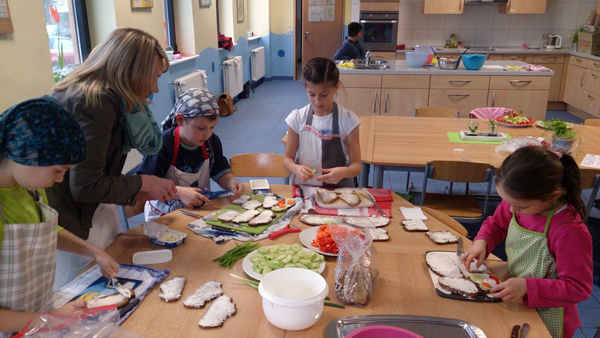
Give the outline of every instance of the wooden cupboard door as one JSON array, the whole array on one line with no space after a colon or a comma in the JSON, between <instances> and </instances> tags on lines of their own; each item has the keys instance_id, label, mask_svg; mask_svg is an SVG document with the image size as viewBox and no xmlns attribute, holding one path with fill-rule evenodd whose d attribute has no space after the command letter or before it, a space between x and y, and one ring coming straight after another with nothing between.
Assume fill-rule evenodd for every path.
<instances>
[{"instance_id":1,"label":"wooden cupboard door","mask_svg":"<svg viewBox=\"0 0 600 338\"><path fill-rule=\"evenodd\" d=\"M430 75L383 75L382 82L382 88L407 89L429 89L430 85Z\"/></svg>"},{"instance_id":2,"label":"wooden cupboard door","mask_svg":"<svg viewBox=\"0 0 600 338\"><path fill-rule=\"evenodd\" d=\"M541 120L545 119L548 96L548 90L490 90L488 97L488 106L503 107L519 111L522 110L525 117L530 117L536 120Z\"/></svg>"},{"instance_id":3,"label":"wooden cupboard door","mask_svg":"<svg viewBox=\"0 0 600 338\"><path fill-rule=\"evenodd\" d=\"M592 70L599 71L600 71L600 61L593 60L589 59L591 60L588 60L587 68ZM600 2L599 3L600 5Z\"/></svg>"},{"instance_id":4,"label":"wooden cupboard door","mask_svg":"<svg viewBox=\"0 0 600 338\"><path fill-rule=\"evenodd\" d=\"M396 58L396 60L406 60L406 54L404 53L397 53Z\"/></svg>"},{"instance_id":5,"label":"wooden cupboard door","mask_svg":"<svg viewBox=\"0 0 600 338\"><path fill-rule=\"evenodd\" d=\"M573 65L581 67L588 67L588 59L576 56L572 56L569 61L571 65Z\"/></svg>"},{"instance_id":6,"label":"wooden cupboard door","mask_svg":"<svg viewBox=\"0 0 600 338\"><path fill-rule=\"evenodd\" d=\"M534 58L533 54L504 54L503 56L503 60L514 61L519 61L527 63L533 63L534 59Z\"/></svg>"},{"instance_id":7,"label":"wooden cupboard door","mask_svg":"<svg viewBox=\"0 0 600 338\"><path fill-rule=\"evenodd\" d=\"M478 108L487 107L487 102L488 90L471 90L449 89L431 89L429 95L429 106L446 107L452 108L458 110L460 114L460 117L467 117L472 110Z\"/></svg>"},{"instance_id":8,"label":"wooden cupboard door","mask_svg":"<svg viewBox=\"0 0 600 338\"><path fill-rule=\"evenodd\" d=\"M379 115L381 92L381 88L339 88L334 100L345 108L353 111L358 116L372 116Z\"/></svg>"},{"instance_id":9,"label":"wooden cupboard door","mask_svg":"<svg viewBox=\"0 0 600 338\"><path fill-rule=\"evenodd\" d=\"M560 87L562 82L563 70L564 65L561 63L551 63L547 64L543 63L538 64L548 68L552 70L554 74L551 78L549 93L549 97L548 100L552 102L560 101L559 97L560 93Z\"/></svg>"},{"instance_id":10,"label":"wooden cupboard door","mask_svg":"<svg viewBox=\"0 0 600 338\"><path fill-rule=\"evenodd\" d=\"M495 61L499 61L503 60L503 54L488 54L486 60Z\"/></svg>"},{"instance_id":11,"label":"wooden cupboard door","mask_svg":"<svg viewBox=\"0 0 600 338\"><path fill-rule=\"evenodd\" d=\"M396 52L373 52L372 50L372 60L378 59L385 60L395 60L396 58Z\"/></svg>"},{"instance_id":12,"label":"wooden cupboard door","mask_svg":"<svg viewBox=\"0 0 600 338\"><path fill-rule=\"evenodd\" d=\"M534 56L534 61L532 61L536 64L559 64L557 63L563 64L565 59L565 55L557 54L537 54L535 55Z\"/></svg>"},{"instance_id":13,"label":"wooden cupboard door","mask_svg":"<svg viewBox=\"0 0 600 338\"><path fill-rule=\"evenodd\" d=\"M414 116L414 112L416 108L427 106L428 104L429 89L382 89L382 97L380 115L383 116Z\"/></svg>"},{"instance_id":14,"label":"wooden cupboard door","mask_svg":"<svg viewBox=\"0 0 600 338\"><path fill-rule=\"evenodd\" d=\"M589 92L584 90L581 100L581 110L598 117L600 114L600 94Z\"/></svg>"},{"instance_id":15,"label":"wooden cupboard door","mask_svg":"<svg viewBox=\"0 0 600 338\"><path fill-rule=\"evenodd\" d=\"M579 109L581 108L581 100L583 93L585 73L587 71L583 68L571 64L568 70L567 78L565 84L564 92L563 101L572 106Z\"/></svg>"},{"instance_id":16,"label":"wooden cupboard door","mask_svg":"<svg viewBox=\"0 0 600 338\"><path fill-rule=\"evenodd\" d=\"M470 89L488 89L490 81L490 76L458 76L436 75L431 77L431 83L430 88L435 89L463 89L461 90Z\"/></svg>"},{"instance_id":17,"label":"wooden cupboard door","mask_svg":"<svg viewBox=\"0 0 600 338\"><path fill-rule=\"evenodd\" d=\"M340 74L339 79L341 83L341 89L346 87L351 88L381 88L382 80L382 75L368 74L363 75L355 74Z\"/></svg>"},{"instance_id":18,"label":"wooden cupboard door","mask_svg":"<svg viewBox=\"0 0 600 338\"><path fill-rule=\"evenodd\" d=\"M544 14L546 10L546 4L547 0L509 0L509 2L501 8L505 12L508 14Z\"/></svg>"},{"instance_id":19,"label":"wooden cupboard door","mask_svg":"<svg viewBox=\"0 0 600 338\"><path fill-rule=\"evenodd\" d=\"M551 80L551 76L492 76L490 82L489 89L508 90L548 90L550 86Z\"/></svg>"},{"instance_id":20,"label":"wooden cupboard door","mask_svg":"<svg viewBox=\"0 0 600 338\"><path fill-rule=\"evenodd\" d=\"M464 0L424 0L423 13L425 14L462 14L464 10Z\"/></svg>"},{"instance_id":21,"label":"wooden cupboard door","mask_svg":"<svg viewBox=\"0 0 600 338\"><path fill-rule=\"evenodd\" d=\"M597 94L600 94L600 72L596 71L588 70L586 70L586 73L584 83L584 90L587 91Z\"/></svg>"}]
</instances>

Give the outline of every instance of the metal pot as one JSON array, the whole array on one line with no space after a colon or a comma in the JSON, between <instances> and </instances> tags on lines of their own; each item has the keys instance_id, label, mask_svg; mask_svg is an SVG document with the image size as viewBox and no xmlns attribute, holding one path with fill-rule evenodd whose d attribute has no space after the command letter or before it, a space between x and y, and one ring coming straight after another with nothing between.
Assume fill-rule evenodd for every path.
<instances>
[{"instance_id":1,"label":"metal pot","mask_svg":"<svg viewBox=\"0 0 600 338\"><path fill-rule=\"evenodd\" d=\"M439 57L438 58L438 67L443 70L455 70L459 67L460 63L460 58Z\"/></svg>"}]
</instances>

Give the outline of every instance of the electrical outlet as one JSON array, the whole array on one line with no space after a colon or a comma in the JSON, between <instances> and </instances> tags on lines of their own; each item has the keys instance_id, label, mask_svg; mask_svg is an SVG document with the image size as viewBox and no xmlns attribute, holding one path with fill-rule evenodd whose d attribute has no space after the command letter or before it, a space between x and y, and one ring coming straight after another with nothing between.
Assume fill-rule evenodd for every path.
<instances>
[{"instance_id":1,"label":"electrical outlet","mask_svg":"<svg viewBox=\"0 0 600 338\"><path fill-rule=\"evenodd\" d=\"M292 25L288 24L286 26L286 35L289 35L287 36L291 35L291 26Z\"/></svg>"}]
</instances>

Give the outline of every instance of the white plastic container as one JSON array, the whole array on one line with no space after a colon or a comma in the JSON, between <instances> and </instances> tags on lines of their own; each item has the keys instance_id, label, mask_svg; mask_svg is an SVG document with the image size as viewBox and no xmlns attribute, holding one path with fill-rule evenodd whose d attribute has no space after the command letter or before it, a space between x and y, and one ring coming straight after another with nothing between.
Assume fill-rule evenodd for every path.
<instances>
[{"instance_id":1,"label":"white plastic container","mask_svg":"<svg viewBox=\"0 0 600 338\"><path fill-rule=\"evenodd\" d=\"M296 268L285 268L272 271L264 276L259 285L259 291L263 300L263 310L268 320L277 327L286 330L302 330L310 327L316 323L321 316L323 309L325 297L327 296L329 289L325 280L320 274L306 269Z\"/></svg>"}]
</instances>

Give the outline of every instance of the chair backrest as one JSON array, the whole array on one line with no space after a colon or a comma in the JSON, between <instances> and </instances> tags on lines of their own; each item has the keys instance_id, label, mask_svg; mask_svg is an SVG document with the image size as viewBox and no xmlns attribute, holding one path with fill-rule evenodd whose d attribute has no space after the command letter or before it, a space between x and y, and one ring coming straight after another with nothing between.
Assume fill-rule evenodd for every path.
<instances>
[{"instance_id":1,"label":"chair backrest","mask_svg":"<svg viewBox=\"0 0 600 338\"><path fill-rule=\"evenodd\" d=\"M589 126L595 126L600 127L600 119L587 119L585 120L584 120L583 124Z\"/></svg>"},{"instance_id":2,"label":"chair backrest","mask_svg":"<svg viewBox=\"0 0 600 338\"><path fill-rule=\"evenodd\" d=\"M438 117L455 118L459 118L459 113L456 109L444 107L423 107L415 109L415 117Z\"/></svg>"},{"instance_id":3,"label":"chair backrest","mask_svg":"<svg viewBox=\"0 0 600 338\"><path fill-rule=\"evenodd\" d=\"M586 168L580 168L580 175L581 179L580 186L582 190L588 189L592 189L591 194L585 208L587 217L589 217L592 207L596 199L600 185L600 170L596 169Z\"/></svg>"},{"instance_id":4,"label":"chair backrest","mask_svg":"<svg viewBox=\"0 0 600 338\"><path fill-rule=\"evenodd\" d=\"M462 236L467 237L468 233L467 229L458 222L451 217L441 212L427 207L421 206L421 209L425 212L437 219L441 222L457 232Z\"/></svg>"},{"instance_id":5,"label":"chair backrest","mask_svg":"<svg viewBox=\"0 0 600 338\"><path fill-rule=\"evenodd\" d=\"M486 107L484 108L477 108L473 110L469 113L469 118L478 118L482 119L497 118L503 117L510 109L501 107Z\"/></svg>"},{"instance_id":6,"label":"chair backrest","mask_svg":"<svg viewBox=\"0 0 600 338\"><path fill-rule=\"evenodd\" d=\"M427 165L426 173L428 174L428 178L445 181L467 183L487 182L492 179L489 169L492 169L492 165L485 163L481 163L462 161L429 161Z\"/></svg>"},{"instance_id":7,"label":"chair backrest","mask_svg":"<svg viewBox=\"0 0 600 338\"><path fill-rule=\"evenodd\" d=\"M285 157L282 155L267 153L249 153L245 154L234 155L231 159L231 173L237 177L279 177L286 178L290 176L283 166L283 161Z\"/></svg>"}]
</instances>

